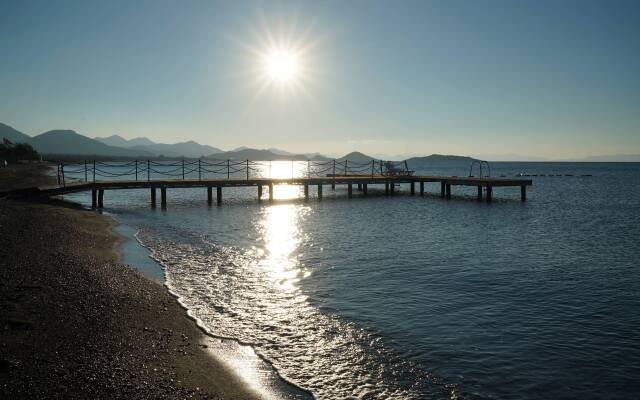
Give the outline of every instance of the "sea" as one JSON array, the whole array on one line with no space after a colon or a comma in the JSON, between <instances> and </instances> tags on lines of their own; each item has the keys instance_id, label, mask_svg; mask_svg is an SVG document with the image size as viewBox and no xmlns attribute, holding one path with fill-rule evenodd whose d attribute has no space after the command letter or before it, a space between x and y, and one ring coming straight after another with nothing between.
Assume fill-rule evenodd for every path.
<instances>
[{"instance_id":1,"label":"sea","mask_svg":"<svg viewBox=\"0 0 640 400\"><path fill-rule=\"evenodd\" d=\"M394 196L385 195L383 186L370 185L366 196L354 189L353 198L348 198L346 186L325 187L320 201L313 186L307 201L301 186L275 185L273 202L257 202L257 188L224 188L222 206L207 205L206 189L167 189L167 209L149 207L149 190L106 191L104 212L119 221L118 231L127 238L121 248L123 260L167 286L189 313L226 351L229 364L238 359L233 352L243 353L245 362L236 365L238 373L265 390L265 398L373 399L640 399L640 163L522 163L491 162L491 176L525 176L533 181L525 202L520 202L520 188L494 188L493 203L475 201L476 190L453 186L451 201L440 198L440 184L427 183L425 196L411 195L407 184L397 187ZM468 167L443 167L416 171L426 175L468 175ZM90 207L90 195L79 193L65 197ZM288 172L288 163L275 168Z\"/></svg>"}]
</instances>

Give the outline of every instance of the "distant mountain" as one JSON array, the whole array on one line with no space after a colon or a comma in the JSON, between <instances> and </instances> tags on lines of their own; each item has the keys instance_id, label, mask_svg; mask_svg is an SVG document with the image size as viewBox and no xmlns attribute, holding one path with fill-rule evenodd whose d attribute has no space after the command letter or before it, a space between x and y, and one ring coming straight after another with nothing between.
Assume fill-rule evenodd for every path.
<instances>
[{"instance_id":1,"label":"distant mountain","mask_svg":"<svg viewBox=\"0 0 640 400\"><path fill-rule=\"evenodd\" d=\"M128 140L118 135L113 135L108 137L96 137L95 139L107 145L133 149L158 155L162 155L168 157L183 157L196 158L215 153L219 153L224 151L214 147L206 145L202 145L194 141L190 141L172 144L168 144L156 143L145 137L140 137Z\"/></svg>"},{"instance_id":2,"label":"distant mountain","mask_svg":"<svg viewBox=\"0 0 640 400\"><path fill-rule=\"evenodd\" d=\"M336 160L338 161L342 161L346 160L351 161L357 163L368 163L375 158L364 154L360 152L355 151L350 153L349 153L342 157Z\"/></svg>"},{"instance_id":3,"label":"distant mountain","mask_svg":"<svg viewBox=\"0 0 640 400\"><path fill-rule=\"evenodd\" d=\"M406 160L410 169L419 169L425 167L463 167L468 168L475 159L471 157L464 156L448 155L432 154L432 155L421 157L413 157L407 160Z\"/></svg>"},{"instance_id":4,"label":"distant mountain","mask_svg":"<svg viewBox=\"0 0 640 400\"><path fill-rule=\"evenodd\" d=\"M274 160L272 161L290 160L307 161L305 160L320 161L324 161L329 159L318 154L312 154L310 158L305 154L296 154L284 152L288 154L277 154L268 149L253 149L244 147L243 149L213 154L209 155L208 158L223 160L242 160L265 161Z\"/></svg>"},{"instance_id":5,"label":"distant mountain","mask_svg":"<svg viewBox=\"0 0 640 400\"><path fill-rule=\"evenodd\" d=\"M618 154L614 155L609 155L593 156L585 157L580 159L572 160L570 161L589 162L640 162L640 154Z\"/></svg>"},{"instance_id":6,"label":"distant mountain","mask_svg":"<svg viewBox=\"0 0 640 400\"><path fill-rule=\"evenodd\" d=\"M14 143L27 143L30 141L31 137L21 132L6 124L0 123L0 142L1 144L3 137Z\"/></svg>"},{"instance_id":7,"label":"distant mountain","mask_svg":"<svg viewBox=\"0 0 640 400\"><path fill-rule=\"evenodd\" d=\"M37 151L43 154L70 155L87 155L104 156L127 157L141 156L146 157L153 156L150 153L141 151L106 145L106 144L79 134L72 130L52 130L31 138L29 142Z\"/></svg>"}]
</instances>

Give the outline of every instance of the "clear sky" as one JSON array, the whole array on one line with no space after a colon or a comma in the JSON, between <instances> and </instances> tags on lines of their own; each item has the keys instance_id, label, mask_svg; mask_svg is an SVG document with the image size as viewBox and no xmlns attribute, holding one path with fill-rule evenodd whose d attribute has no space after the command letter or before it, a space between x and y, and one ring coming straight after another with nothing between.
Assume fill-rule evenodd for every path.
<instances>
[{"instance_id":1,"label":"clear sky","mask_svg":"<svg viewBox=\"0 0 640 400\"><path fill-rule=\"evenodd\" d=\"M31 135L58 128L73 129L88 136L122 135L127 138L142 136L168 143L191 139L228 150L241 145L261 148L276 147L291 151L343 154L356 149L367 153L393 155L442 153L471 155L520 154L553 158L565 158L604 154L640 154L640 1L343 1L285 2L247 1L24 1L3 1L0 7L0 121ZM298 72L293 82L275 83L265 77L265 57L276 47L295 54Z\"/></svg>"}]
</instances>

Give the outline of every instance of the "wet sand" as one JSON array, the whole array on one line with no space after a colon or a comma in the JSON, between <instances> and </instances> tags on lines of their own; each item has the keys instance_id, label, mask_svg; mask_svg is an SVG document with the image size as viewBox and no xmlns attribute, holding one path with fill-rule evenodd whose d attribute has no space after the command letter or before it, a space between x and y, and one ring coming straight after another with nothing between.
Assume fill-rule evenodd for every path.
<instances>
[{"instance_id":1,"label":"wet sand","mask_svg":"<svg viewBox=\"0 0 640 400\"><path fill-rule=\"evenodd\" d=\"M94 212L81 209L67 203L56 201L34 203L0 198L0 392L4 398L189 398L243 399L258 398L237 375L211 354L206 347L207 338L163 286L146 278L129 267L118 262L116 247L120 238L112 234L113 221ZM43 166L15 166L0 170L0 191L12 188L47 184Z\"/></svg>"}]
</instances>

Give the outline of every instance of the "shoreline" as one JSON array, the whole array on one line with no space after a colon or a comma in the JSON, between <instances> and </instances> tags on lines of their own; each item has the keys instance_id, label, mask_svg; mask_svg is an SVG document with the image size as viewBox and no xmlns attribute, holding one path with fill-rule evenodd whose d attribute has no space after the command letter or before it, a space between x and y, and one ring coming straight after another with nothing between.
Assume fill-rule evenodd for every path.
<instances>
[{"instance_id":1,"label":"shoreline","mask_svg":"<svg viewBox=\"0 0 640 400\"><path fill-rule=\"evenodd\" d=\"M0 256L0 319L3 328L0 332L0 387L3 393L12 398L55 397L86 398L186 398L248 399L265 397L253 389L234 371L210 351L207 341L212 339L201 330L165 286L146 277L132 267L122 264L118 248L126 238L113 231L118 221L63 201L28 202L0 198ZM4 189L47 184L51 177L44 176L45 165L14 166L0 171L0 184Z\"/></svg>"}]
</instances>

